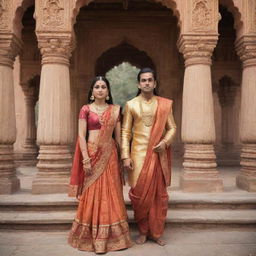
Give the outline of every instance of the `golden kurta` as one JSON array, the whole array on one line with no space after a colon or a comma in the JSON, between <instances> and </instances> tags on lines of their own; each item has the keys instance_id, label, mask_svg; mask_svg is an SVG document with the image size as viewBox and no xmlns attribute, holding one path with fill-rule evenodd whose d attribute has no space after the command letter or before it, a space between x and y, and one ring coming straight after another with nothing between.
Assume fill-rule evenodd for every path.
<instances>
[{"instance_id":1,"label":"golden kurta","mask_svg":"<svg viewBox=\"0 0 256 256\"><path fill-rule=\"evenodd\" d=\"M134 169L129 172L129 185L133 187L135 186L144 162L145 157L147 152L148 144L151 132L152 126L150 123L150 114L153 122L156 113L157 107L157 100L155 96L149 101L144 100L142 96L139 96L127 102L125 109L122 127L122 159L131 158L134 164ZM176 125L173 118L172 109L170 111L165 127L165 131L162 137L168 146L170 145L174 137L176 130Z\"/></svg>"}]
</instances>

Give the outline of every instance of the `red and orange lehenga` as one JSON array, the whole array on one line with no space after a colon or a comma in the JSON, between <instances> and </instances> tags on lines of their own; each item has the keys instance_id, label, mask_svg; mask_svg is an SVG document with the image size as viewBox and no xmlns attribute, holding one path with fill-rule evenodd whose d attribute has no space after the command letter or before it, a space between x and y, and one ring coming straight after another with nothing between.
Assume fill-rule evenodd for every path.
<instances>
[{"instance_id":1,"label":"red and orange lehenga","mask_svg":"<svg viewBox=\"0 0 256 256\"><path fill-rule=\"evenodd\" d=\"M79 142L77 142L72 169L69 195L74 196L81 195L75 219L70 232L68 240L69 244L75 248L86 251L93 251L97 253L104 253L110 251L118 250L131 247L131 242L129 233L129 229L127 221L127 215L123 195L117 150L115 142L112 137L114 129L119 117L120 106L110 105L103 114L100 126L99 136L97 141L87 143L88 154L91 159L93 174L85 178L82 163L82 157ZM91 115L93 121L98 118L97 114L91 111L91 113L88 105L84 105L80 112L79 118L86 118L88 130L90 125L90 118L87 117Z\"/></svg>"}]
</instances>

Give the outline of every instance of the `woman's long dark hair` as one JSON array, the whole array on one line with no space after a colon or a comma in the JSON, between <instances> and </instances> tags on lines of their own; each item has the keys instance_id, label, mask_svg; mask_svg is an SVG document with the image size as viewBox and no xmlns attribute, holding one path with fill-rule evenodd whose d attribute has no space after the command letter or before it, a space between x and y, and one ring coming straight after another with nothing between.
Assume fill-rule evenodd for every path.
<instances>
[{"instance_id":1,"label":"woman's long dark hair","mask_svg":"<svg viewBox=\"0 0 256 256\"><path fill-rule=\"evenodd\" d=\"M152 73L153 77L156 82L157 78L156 73L153 69L146 67L147 68L142 68L139 72L137 76L137 80L139 84L140 80L140 78L141 74L146 73ZM155 87L153 91L154 95L158 96L156 95L158 95L157 90ZM141 92L141 91L139 88L136 96L138 96Z\"/></svg>"},{"instance_id":2,"label":"woman's long dark hair","mask_svg":"<svg viewBox=\"0 0 256 256\"><path fill-rule=\"evenodd\" d=\"M108 90L108 94L109 98L110 99L106 100L106 103L111 104L113 104L113 100L112 98L110 84L108 80L103 76L97 76L92 80L90 88L88 95L88 97L87 101L89 104L93 102L93 100L91 100L91 99L93 88L96 82L100 80L105 82L107 86Z\"/></svg>"}]
</instances>

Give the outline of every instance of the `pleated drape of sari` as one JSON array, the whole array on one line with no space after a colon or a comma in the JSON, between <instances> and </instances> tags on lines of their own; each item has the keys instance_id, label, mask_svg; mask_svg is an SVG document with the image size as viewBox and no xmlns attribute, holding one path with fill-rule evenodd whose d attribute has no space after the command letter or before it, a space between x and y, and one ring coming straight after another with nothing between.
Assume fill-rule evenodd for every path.
<instances>
[{"instance_id":1,"label":"pleated drape of sari","mask_svg":"<svg viewBox=\"0 0 256 256\"><path fill-rule=\"evenodd\" d=\"M163 233L168 206L168 196L166 187L170 184L171 172L171 164L170 148L161 153L157 153L153 152L153 147L159 143L162 137L167 119L171 106L171 102L170 100L158 97L158 105L156 113L155 121L153 125L146 155L143 166L135 186L129 190L129 194L134 212L134 216L141 234L150 236L155 239L161 237Z\"/></svg>"},{"instance_id":2,"label":"pleated drape of sari","mask_svg":"<svg viewBox=\"0 0 256 256\"><path fill-rule=\"evenodd\" d=\"M68 241L70 245L80 250L93 251L97 253L101 253L128 248L131 246L126 210L124 202L116 144L112 138L112 134L117 121L120 108L111 104L108 109L104 112L103 117L104 121L100 130L98 141L87 143L88 153L91 159L93 174L85 178L81 160L82 160L80 151L79 142L77 144L70 182L70 190L69 195L74 196L81 195L76 215L69 236Z\"/></svg>"}]
</instances>

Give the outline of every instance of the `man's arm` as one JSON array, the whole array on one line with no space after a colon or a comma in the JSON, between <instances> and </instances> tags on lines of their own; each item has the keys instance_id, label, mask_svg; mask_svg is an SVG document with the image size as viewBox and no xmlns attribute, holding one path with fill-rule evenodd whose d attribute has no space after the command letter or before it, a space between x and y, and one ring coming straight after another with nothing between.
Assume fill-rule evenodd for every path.
<instances>
[{"instance_id":1,"label":"man's arm","mask_svg":"<svg viewBox=\"0 0 256 256\"><path fill-rule=\"evenodd\" d=\"M177 128L175 123L173 115L172 106L171 106L169 114L167 120L165 128L166 129L166 133L163 139L161 140L165 142L166 146L170 146L173 141L174 138L176 133Z\"/></svg>"},{"instance_id":2,"label":"man's arm","mask_svg":"<svg viewBox=\"0 0 256 256\"><path fill-rule=\"evenodd\" d=\"M131 111L128 102L125 107L124 115L122 125L121 144L121 157L123 160L126 159L130 158L130 143L132 136L132 131L133 119Z\"/></svg>"}]
</instances>

